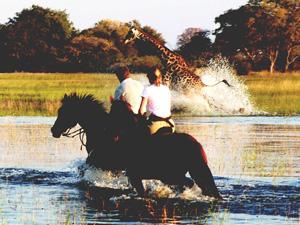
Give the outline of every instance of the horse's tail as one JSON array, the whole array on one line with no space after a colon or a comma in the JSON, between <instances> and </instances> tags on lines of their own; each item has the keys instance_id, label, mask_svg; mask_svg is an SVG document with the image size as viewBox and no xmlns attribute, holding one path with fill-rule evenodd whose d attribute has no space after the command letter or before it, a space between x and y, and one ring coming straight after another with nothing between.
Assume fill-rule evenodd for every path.
<instances>
[{"instance_id":1,"label":"horse's tail","mask_svg":"<svg viewBox=\"0 0 300 225\"><path fill-rule=\"evenodd\" d=\"M221 83L223 83L227 85L228 87L232 87L234 86L230 85L228 81L224 79L220 81L219 81L214 84L206 84L202 81L203 84L208 87L212 87L217 85Z\"/></svg>"},{"instance_id":2,"label":"horse's tail","mask_svg":"<svg viewBox=\"0 0 300 225\"><path fill-rule=\"evenodd\" d=\"M221 195L220 194L214 181L213 175L212 174L207 164L207 160L206 155L200 143L198 141L197 146L197 151L196 155L198 155L198 157L193 157L190 164L189 171L190 174L192 178L196 183L202 190L202 194L205 195L217 198L218 199L222 199Z\"/></svg>"}]
</instances>

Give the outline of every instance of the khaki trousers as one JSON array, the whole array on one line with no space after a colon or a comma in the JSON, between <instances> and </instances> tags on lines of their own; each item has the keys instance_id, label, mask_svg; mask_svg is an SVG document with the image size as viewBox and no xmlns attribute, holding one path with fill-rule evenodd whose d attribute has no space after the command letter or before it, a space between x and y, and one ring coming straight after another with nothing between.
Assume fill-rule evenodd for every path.
<instances>
[{"instance_id":1,"label":"khaki trousers","mask_svg":"<svg viewBox=\"0 0 300 225\"><path fill-rule=\"evenodd\" d=\"M175 124L173 119L171 118L167 121L171 122L169 123L166 121L149 121L149 125L148 126L151 134L155 134L160 128L164 127L168 127L172 128L172 132L176 131L175 130ZM170 123L173 125L172 127L170 124Z\"/></svg>"}]
</instances>

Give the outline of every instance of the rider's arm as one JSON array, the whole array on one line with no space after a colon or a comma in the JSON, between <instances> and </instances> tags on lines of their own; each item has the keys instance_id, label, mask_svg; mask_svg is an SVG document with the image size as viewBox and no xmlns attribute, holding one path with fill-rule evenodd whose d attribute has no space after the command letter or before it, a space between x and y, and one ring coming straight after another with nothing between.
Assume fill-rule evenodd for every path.
<instances>
[{"instance_id":1,"label":"rider's arm","mask_svg":"<svg viewBox=\"0 0 300 225\"><path fill-rule=\"evenodd\" d=\"M146 108L148 99L144 97L142 97L141 103L139 109L139 113L140 115L144 115L146 112Z\"/></svg>"}]
</instances>

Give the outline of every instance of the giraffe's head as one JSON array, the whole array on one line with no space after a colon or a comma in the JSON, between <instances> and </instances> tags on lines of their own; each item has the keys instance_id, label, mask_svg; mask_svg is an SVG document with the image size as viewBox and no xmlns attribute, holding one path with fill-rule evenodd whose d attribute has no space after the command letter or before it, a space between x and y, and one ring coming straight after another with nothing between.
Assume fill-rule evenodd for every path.
<instances>
[{"instance_id":1,"label":"giraffe's head","mask_svg":"<svg viewBox=\"0 0 300 225\"><path fill-rule=\"evenodd\" d=\"M124 43L127 44L130 42L134 41L135 39L139 38L140 34L139 30L133 26L131 26L128 33L127 34L125 38L125 39Z\"/></svg>"}]
</instances>

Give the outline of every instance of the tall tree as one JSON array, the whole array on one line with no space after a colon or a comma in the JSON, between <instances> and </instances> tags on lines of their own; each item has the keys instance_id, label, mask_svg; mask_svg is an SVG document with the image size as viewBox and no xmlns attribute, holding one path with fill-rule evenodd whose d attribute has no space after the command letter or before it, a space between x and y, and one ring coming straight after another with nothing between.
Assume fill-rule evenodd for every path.
<instances>
[{"instance_id":1,"label":"tall tree","mask_svg":"<svg viewBox=\"0 0 300 225\"><path fill-rule=\"evenodd\" d=\"M215 23L219 23L220 27L216 29L214 33L216 36L214 44L215 48L225 56L229 56L235 54L236 51L240 49L243 51L245 51L247 45L247 41L246 37L248 30L247 24L249 19L252 15L251 9L249 5L245 5L235 10L230 10L223 14L215 18ZM255 56L251 56L247 55L253 60Z\"/></svg>"},{"instance_id":2,"label":"tall tree","mask_svg":"<svg viewBox=\"0 0 300 225\"><path fill-rule=\"evenodd\" d=\"M8 56L11 61L15 63L15 70L28 71L55 71L59 69L60 64L64 63L65 58L64 53L64 48L70 37L74 34L75 30L72 24L68 19L68 15L63 11L57 11L33 5L31 8L23 10L19 13L7 23L6 42L7 47L9 50Z\"/></svg>"},{"instance_id":3,"label":"tall tree","mask_svg":"<svg viewBox=\"0 0 300 225\"><path fill-rule=\"evenodd\" d=\"M127 53L127 46L124 45L123 40L129 29L127 25L126 24L116 20L105 19L100 21L96 23L94 27L85 30L80 33L83 35L92 36L112 41L117 48L123 53L126 55Z\"/></svg>"},{"instance_id":4,"label":"tall tree","mask_svg":"<svg viewBox=\"0 0 300 225\"><path fill-rule=\"evenodd\" d=\"M201 29L200 28L188 27L190 28L186 28L182 34L178 35L177 40L177 44L176 42L177 48L179 48L184 45L190 42L192 37L196 35L195 34L201 31Z\"/></svg>"},{"instance_id":5,"label":"tall tree","mask_svg":"<svg viewBox=\"0 0 300 225\"><path fill-rule=\"evenodd\" d=\"M73 69L78 69L81 71L107 71L121 64L131 66L133 70L140 71L153 64L157 64L158 58L156 60L156 49L141 41L132 45L125 45L124 40L129 30L129 24L118 21L105 19L96 23L94 27L84 30L79 34L73 38L67 48L68 50L70 61L70 65L74 65ZM133 21L136 26L155 37L164 43L164 41L159 33L151 27L147 26L142 27L138 21Z\"/></svg>"},{"instance_id":6,"label":"tall tree","mask_svg":"<svg viewBox=\"0 0 300 225\"><path fill-rule=\"evenodd\" d=\"M282 48L285 53L286 57L284 70L287 71L292 64L298 59L299 61L300 53L300 5L299 1L289 0L280 0L282 1L277 1L280 8L283 8L287 10L287 18L284 32L284 41L282 45Z\"/></svg>"},{"instance_id":7,"label":"tall tree","mask_svg":"<svg viewBox=\"0 0 300 225\"><path fill-rule=\"evenodd\" d=\"M7 59L8 59L7 47L6 30L6 26L4 24L0 24L0 70L1 72L8 71L11 69L9 63Z\"/></svg>"},{"instance_id":8,"label":"tall tree","mask_svg":"<svg viewBox=\"0 0 300 225\"><path fill-rule=\"evenodd\" d=\"M106 71L110 66L116 62L118 57L122 57L120 51L116 48L114 44L111 40L97 37L93 36L85 35L81 34L81 35L74 37L71 41L67 48L68 49L70 64L70 70L85 72L101 72Z\"/></svg>"},{"instance_id":9,"label":"tall tree","mask_svg":"<svg viewBox=\"0 0 300 225\"><path fill-rule=\"evenodd\" d=\"M295 28L299 22L296 21L296 17L289 16L290 8L293 4L296 8L296 1L288 0L283 0L290 3L288 4L278 4L282 1L268 0L250 0L249 3L236 10L231 10L221 15L215 19L216 23L220 23L220 27L215 31L216 37L216 45L223 49L223 52L227 50L232 54L238 51L242 51L253 62L259 58L263 57L269 59L269 69L271 73L274 71L277 59L280 53L287 50L288 45L295 46L295 42L285 40L291 40L291 37L295 36ZM294 25L292 25L293 29L289 28L291 21L293 21Z\"/></svg>"},{"instance_id":10,"label":"tall tree","mask_svg":"<svg viewBox=\"0 0 300 225\"><path fill-rule=\"evenodd\" d=\"M191 40L186 39L187 41L186 43L182 42L184 44L180 46L179 45L178 51L187 61L192 62L197 62L197 66L204 66L207 62L212 56L212 44L211 39L207 36L209 35L209 31L202 31L199 29L200 31L194 34L190 39Z\"/></svg>"}]
</instances>

